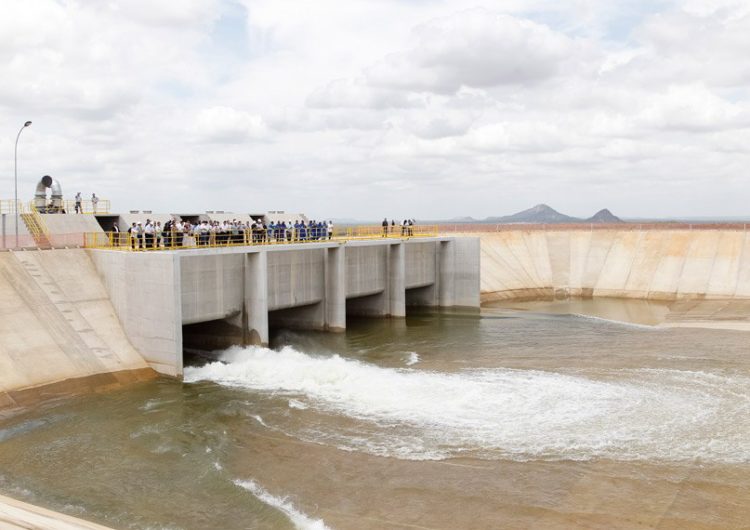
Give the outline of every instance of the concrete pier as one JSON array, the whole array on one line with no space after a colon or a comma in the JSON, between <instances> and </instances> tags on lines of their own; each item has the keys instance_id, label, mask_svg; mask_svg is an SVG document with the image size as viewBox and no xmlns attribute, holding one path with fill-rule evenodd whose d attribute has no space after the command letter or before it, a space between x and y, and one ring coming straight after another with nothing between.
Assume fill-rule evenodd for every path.
<instances>
[{"instance_id":1,"label":"concrete pier","mask_svg":"<svg viewBox=\"0 0 750 530\"><path fill-rule=\"evenodd\" d=\"M127 336L153 369L168 375L181 376L183 348L192 346L203 349L223 348L233 344L268 345L269 327L278 326L339 332L345 330L347 315L400 318L405 316L408 305L479 308L479 240L475 238L433 238L348 241L149 252L126 252L96 249L88 251L106 288Z\"/></svg>"}]
</instances>

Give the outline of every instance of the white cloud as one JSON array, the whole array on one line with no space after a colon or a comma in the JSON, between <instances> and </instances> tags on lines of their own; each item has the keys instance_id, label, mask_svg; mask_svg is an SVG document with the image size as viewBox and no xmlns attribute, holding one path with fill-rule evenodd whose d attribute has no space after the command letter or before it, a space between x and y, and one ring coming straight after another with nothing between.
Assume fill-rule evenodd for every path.
<instances>
[{"instance_id":1,"label":"white cloud","mask_svg":"<svg viewBox=\"0 0 750 530\"><path fill-rule=\"evenodd\" d=\"M193 130L200 139L211 142L228 143L243 143L249 140L268 138L269 131L262 117L228 107L222 106L217 106L200 110L196 116Z\"/></svg>"},{"instance_id":2,"label":"white cloud","mask_svg":"<svg viewBox=\"0 0 750 530\"><path fill-rule=\"evenodd\" d=\"M95 190L122 210L281 209L307 211L316 216L439 216L501 214L546 201L574 214L587 214L603 206L625 215L743 214L750 188L747 178L750 96L750 7L741 0L671 0L664 2L601 0L485 0L477 7L458 0L320 0L310 5L288 0L213 0L80 2L72 0L7 0L0 18L0 124L0 153L11 153L18 128L27 118L35 121L19 144L19 172L22 196L30 197L39 175L53 174L67 190ZM13 159L0 156L0 180L11 190Z\"/></svg>"},{"instance_id":3,"label":"white cloud","mask_svg":"<svg viewBox=\"0 0 750 530\"><path fill-rule=\"evenodd\" d=\"M324 86L313 91L307 99L308 106L314 108L372 108L376 109L405 108L420 106L420 98L394 90L374 87L366 83L363 78L335 80Z\"/></svg>"},{"instance_id":4,"label":"white cloud","mask_svg":"<svg viewBox=\"0 0 750 530\"><path fill-rule=\"evenodd\" d=\"M373 85L441 93L454 93L463 86L479 88L500 85L519 85L538 82L555 75L573 46L570 39L542 25L526 20L482 9L473 9L431 21L416 28L414 32L415 44L410 50L389 55L366 71L367 78Z\"/></svg>"},{"instance_id":5,"label":"white cloud","mask_svg":"<svg viewBox=\"0 0 750 530\"><path fill-rule=\"evenodd\" d=\"M749 125L747 112L740 106L732 103L720 97L701 84L694 85L671 86L664 93L651 96L638 114L636 120L646 127L651 127L699 132L706 131L714 131L730 128L736 128Z\"/></svg>"}]
</instances>

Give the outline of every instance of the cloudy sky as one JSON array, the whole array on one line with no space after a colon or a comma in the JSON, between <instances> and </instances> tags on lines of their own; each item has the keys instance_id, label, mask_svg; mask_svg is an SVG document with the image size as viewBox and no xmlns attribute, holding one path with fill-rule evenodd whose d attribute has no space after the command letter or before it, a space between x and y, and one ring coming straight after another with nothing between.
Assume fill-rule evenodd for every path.
<instances>
[{"instance_id":1,"label":"cloudy sky","mask_svg":"<svg viewBox=\"0 0 750 530\"><path fill-rule=\"evenodd\" d=\"M379 218L390 217L442 218L507 214L543 202L572 215L588 215L605 206L622 216L750 216L750 3L745 0L486 0L315 0L3 0L0 34L0 170L4 199L13 194L13 146L18 129L26 119L35 122L19 140L19 195L30 200L38 177L47 173L60 180L66 195L97 193L112 200L114 208L178 212L224 209L237 212L274 210L303 211L315 217Z\"/></svg>"}]
</instances>

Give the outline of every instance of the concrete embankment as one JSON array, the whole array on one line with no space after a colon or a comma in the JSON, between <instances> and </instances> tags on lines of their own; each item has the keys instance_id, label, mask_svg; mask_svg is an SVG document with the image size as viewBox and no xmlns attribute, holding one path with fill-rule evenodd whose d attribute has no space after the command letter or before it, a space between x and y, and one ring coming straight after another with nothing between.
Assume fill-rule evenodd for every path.
<instances>
[{"instance_id":1,"label":"concrete embankment","mask_svg":"<svg viewBox=\"0 0 750 530\"><path fill-rule=\"evenodd\" d=\"M0 409L21 406L43 399L113 387L124 383L155 377L154 373L126 338L104 287L88 255L81 249L27 251L0 253L0 314Z\"/></svg>"},{"instance_id":2,"label":"concrete embankment","mask_svg":"<svg viewBox=\"0 0 750 530\"><path fill-rule=\"evenodd\" d=\"M521 299L542 299L576 297L611 297L656 300L737 300L750 299L750 232L740 229L720 229L702 230L580 229L514 229L491 233L470 234L481 238L481 291L483 301Z\"/></svg>"},{"instance_id":3,"label":"concrete embankment","mask_svg":"<svg viewBox=\"0 0 750 530\"><path fill-rule=\"evenodd\" d=\"M29 504L6 497L0 495L0 528L7 530L111 530L106 527Z\"/></svg>"}]
</instances>

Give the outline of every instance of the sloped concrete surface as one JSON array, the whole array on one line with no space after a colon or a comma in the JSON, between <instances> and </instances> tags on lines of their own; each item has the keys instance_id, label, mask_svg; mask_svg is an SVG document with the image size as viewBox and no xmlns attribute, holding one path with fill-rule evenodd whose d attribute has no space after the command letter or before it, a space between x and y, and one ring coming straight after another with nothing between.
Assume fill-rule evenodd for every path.
<instances>
[{"instance_id":1,"label":"sloped concrete surface","mask_svg":"<svg viewBox=\"0 0 750 530\"><path fill-rule=\"evenodd\" d=\"M599 296L661 300L717 299L750 299L750 233L743 230L545 230L526 230L520 229L481 234L481 291L483 300L526 299L577 296Z\"/></svg>"},{"instance_id":2,"label":"sloped concrete surface","mask_svg":"<svg viewBox=\"0 0 750 530\"><path fill-rule=\"evenodd\" d=\"M100 525L55 512L0 495L0 528L7 530L109 530L108 528Z\"/></svg>"},{"instance_id":3,"label":"sloped concrete surface","mask_svg":"<svg viewBox=\"0 0 750 530\"><path fill-rule=\"evenodd\" d=\"M50 234L78 234L96 232L100 233L104 232L93 214L41 214L44 223Z\"/></svg>"},{"instance_id":4,"label":"sloped concrete surface","mask_svg":"<svg viewBox=\"0 0 750 530\"><path fill-rule=\"evenodd\" d=\"M92 263L84 250L68 249L0 253L0 331L0 407L14 404L11 392L93 375L148 369L147 364L126 338L106 291Z\"/></svg>"}]
</instances>

